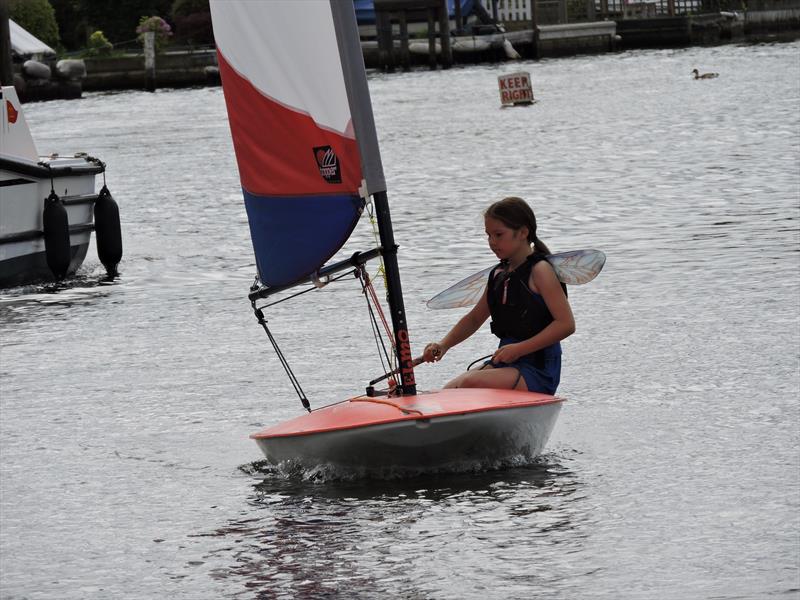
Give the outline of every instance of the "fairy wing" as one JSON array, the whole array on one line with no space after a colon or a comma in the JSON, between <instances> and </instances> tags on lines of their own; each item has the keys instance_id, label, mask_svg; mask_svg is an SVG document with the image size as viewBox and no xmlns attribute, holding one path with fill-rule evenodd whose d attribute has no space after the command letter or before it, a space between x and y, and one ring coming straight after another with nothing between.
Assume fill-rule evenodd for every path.
<instances>
[{"instance_id":1,"label":"fairy wing","mask_svg":"<svg viewBox=\"0 0 800 600\"><path fill-rule=\"evenodd\" d=\"M578 285L587 283L595 278L600 272L605 264L606 256L602 251L590 249L564 252L547 256L547 261L551 263L560 281L569 285Z\"/></svg>"},{"instance_id":2,"label":"fairy wing","mask_svg":"<svg viewBox=\"0 0 800 600\"><path fill-rule=\"evenodd\" d=\"M560 281L569 285L578 285L587 283L596 277L603 268L606 258L602 251L590 249L559 253L547 256L547 260L551 263ZM427 302L427 307L433 309L441 309L471 306L477 303L486 285L488 275L497 265L493 265L462 280L436 295Z\"/></svg>"},{"instance_id":3,"label":"fairy wing","mask_svg":"<svg viewBox=\"0 0 800 600\"><path fill-rule=\"evenodd\" d=\"M436 309L455 308L475 305L480 298L486 285L488 275L497 265L493 265L464 279L446 289L430 299L427 303L427 308Z\"/></svg>"}]
</instances>

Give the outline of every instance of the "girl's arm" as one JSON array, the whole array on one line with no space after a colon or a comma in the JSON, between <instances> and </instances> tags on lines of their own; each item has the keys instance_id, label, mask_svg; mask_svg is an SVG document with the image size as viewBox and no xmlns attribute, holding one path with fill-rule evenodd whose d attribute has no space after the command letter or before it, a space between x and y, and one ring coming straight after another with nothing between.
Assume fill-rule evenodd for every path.
<instances>
[{"instance_id":1,"label":"girl's arm","mask_svg":"<svg viewBox=\"0 0 800 600\"><path fill-rule=\"evenodd\" d=\"M526 355L551 345L564 339L575 332L575 321L568 300L552 267L545 259L537 263L533 268L529 282L529 287L535 292L542 296L548 309L553 317L553 321L539 333L528 339L517 343L505 345L494 353L492 360L498 362L511 363Z\"/></svg>"},{"instance_id":2,"label":"girl's arm","mask_svg":"<svg viewBox=\"0 0 800 600\"><path fill-rule=\"evenodd\" d=\"M427 362L439 361L446 353L449 349L467 339L480 328L490 315L487 298L487 293L485 289L481 298L475 306L463 317L455 325L441 341L428 344L425 348L423 355L423 359Z\"/></svg>"}]
</instances>

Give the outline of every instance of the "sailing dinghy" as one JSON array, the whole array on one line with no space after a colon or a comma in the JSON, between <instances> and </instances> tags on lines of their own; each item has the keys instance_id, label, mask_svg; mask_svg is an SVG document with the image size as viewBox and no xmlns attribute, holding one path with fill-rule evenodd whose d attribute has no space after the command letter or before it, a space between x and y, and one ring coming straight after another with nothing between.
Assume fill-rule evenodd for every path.
<instances>
[{"instance_id":1,"label":"sailing dinghy","mask_svg":"<svg viewBox=\"0 0 800 600\"><path fill-rule=\"evenodd\" d=\"M486 389L452 389L430 392L417 392L387 194L352 1L331 0L250 2L245 0L211 0L211 11L223 88L256 260L257 277L249 295L258 323L264 328L308 413L251 435L271 463L289 462L307 467L326 465L373 470L404 468L427 470L532 458L542 451L554 427L563 399L539 393ZM391 323L387 356L397 368L371 382L366 393L313 411L267 325L263 309L282 292L311 283L319 286L351 274L357 275L366 296L375 299L375 314L381 310L364 265L375 258L383 261ZM376 217L381 246L354 254L348 259L325 265L347 240L366 206ZM397 373L399 381L386 392L375 391L372 384Z\"/></svg>"}]
</instances>

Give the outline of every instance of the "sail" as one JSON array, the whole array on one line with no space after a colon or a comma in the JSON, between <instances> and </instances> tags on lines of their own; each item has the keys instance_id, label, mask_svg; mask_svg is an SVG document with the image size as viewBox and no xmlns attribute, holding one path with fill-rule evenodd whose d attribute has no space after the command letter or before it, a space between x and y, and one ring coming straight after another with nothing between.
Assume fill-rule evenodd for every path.
<instances>
[{"instance_id":1,"label":"sail","mask_svg":"<svg viewBox=\"0 0 800 600\"><path fill-rule=\"evenodd\" d=\"M385 187L352 3L333 0L272 0L266 3L243 0L212 0L210 4L221 77L259 276L265 286L286 285L300 281L316 271L347 241L365 205L359 190L373 193ZM362 156L369 158L362 167Z\"/></svg>"}]
</instances>

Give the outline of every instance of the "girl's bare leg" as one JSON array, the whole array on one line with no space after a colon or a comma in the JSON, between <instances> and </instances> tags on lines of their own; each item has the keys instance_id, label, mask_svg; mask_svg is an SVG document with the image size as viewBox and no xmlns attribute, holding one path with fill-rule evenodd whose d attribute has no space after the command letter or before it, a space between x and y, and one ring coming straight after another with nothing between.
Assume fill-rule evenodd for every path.
<instances>
[{"instance_id":1,"label":"girl's bare leg","mask_svg":"<svg viewBox=\"0 0 800 600\"><path fill-rule=\"evenodd\" d=\"M497 368L485 367L487 368L468 371L458 376L446 384L444 388L481 388L504 389L514 389L528 391L524 378L519 377L519 373L517 369L511 367Z\"/></svg>"}]
</instances>

